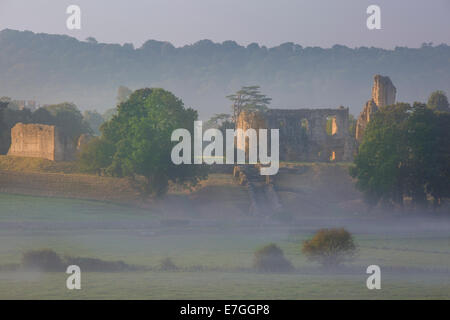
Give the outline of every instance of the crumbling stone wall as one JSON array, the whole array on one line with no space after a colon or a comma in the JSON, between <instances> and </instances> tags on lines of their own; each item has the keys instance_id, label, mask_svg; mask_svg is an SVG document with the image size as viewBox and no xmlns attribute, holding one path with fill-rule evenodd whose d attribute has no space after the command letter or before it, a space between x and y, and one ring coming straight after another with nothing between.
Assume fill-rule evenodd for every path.
<instances>
[{"instance_id":1,"label":"crumbling stone wall","mask_svg":"<svg viewBox=\"0 0 450 320\"><path fill-rule=\"evenodd\" d=\"M376 105L380 108L389 105L395 104L396 98L396 89L389 77L378 75L374 75L374 82L372 90L372 98Z\"/></svg>"},{"instance_id":2,"label":"crumbling stone wall","mask_svg":"<svg viewBox=\"0 0 450 320\"><path fill-rule=\"evenodd\" d=\"M74 159L76 148L72 141L61 135L56 127L52 125L30 124L17 123L11 130L11 145L8 154L12 156L31 157L42 158L54 161L68 161Z\"/></svg>"},{"instance_id":3,"label":"crumbling stone wall","mask_svg":"<svg viewBox=\"0 0 450 320\"><path fill-rule=\"evenodd\" d=\"M236 127L245 131L251 128L256 129L257 139L258 140L259 133L259 129L266 129L267 127L266 120L264 116L261 112L253 111L246 112L241 112L237 119L237 123ZM236 148L239 150L245 150L246 160L248 162L249 150L249 140L247 137L237 136L235 140L236 142Z\"/></svg>"},{"instance_id":4,"label":"crumbling stone wall","mask_svg":"<svg viewBox=\"0 0 450 320\"><path fill-rule=\"evenodd\" d=\"M272 109L262 112L241 112L237 121L237 128L245 130L249 128L259 129L263 128L272 129L279 129L280 161L351 161L353 152L352 147L352 138L349 133L349 109L341 107L336 109ZM326 130L327 122L330 117L332 122L332 134L328 135Z\"/></svg>"},{"instance_id":5,"label":"crumbling stone wall","mask_svg":"<svg viewBox=\"0 0 450 320\"><path fill-rule=\"evenodd\" d=\"M357 120L356 127L356 139L359 143L361 141L364 134L364 131L371 118L373 114L377 112L379 108L389 105L395 104L396 100L396 89L389 77L378 75L374 75L374 83L372 89L372 98L366 104L363 110Z\"/></svg>"},{"instance_id":6,"label":"crumbling stone wall","mask_svg":"<svg viewBox=\"0 0 450 320\"><path fill-rule=\"evenodd\" d=\"M361 141L365 130L367 125L371 119L372 115L378 111L378 108L374 100L369 100L366 104L358 119L357 119L355 136L357 141Z\"/></svg>"}]
</instances>

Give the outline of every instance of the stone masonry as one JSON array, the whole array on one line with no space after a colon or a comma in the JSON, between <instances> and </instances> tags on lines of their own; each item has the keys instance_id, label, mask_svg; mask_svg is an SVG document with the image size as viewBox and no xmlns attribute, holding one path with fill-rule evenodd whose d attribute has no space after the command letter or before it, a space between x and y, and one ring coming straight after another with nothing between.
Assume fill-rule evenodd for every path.
<instances>
[{"instance_id":1,"label":"stone masonry","mask_svg":"<svg viewBox=\"0 0 450 320\"><path fill-rule=\"evenodd\" d=\"M370 120L372 115L375 113L381 108L386 106L395 104L396 100L396 89L389 77L379 75L375 75L374 79L374 83L372 89L372 99L367 102L357 121L356 126L356 139L359 143L361 141L366 127Z\"/></svg>"},{"instance_id":2,"label":"stone masonry","mask_svg":"<svg viewBox=\"0 0 450 320\"><path fill-rule=\"evenodd\" d=\"M280 157L280 161L351 161L353 153L353 139L349 133L349 112L348 108L341 107L336 109L270 109L264 112L246 111L241 112L237 120L237 128L245 130L249 128L258 129L279 129ZM331 135L327 134L326 128L328 120L331 120ZM237 148L248 150L248 141L245 141L245 146L238 143Z\"/></svg>"},{"instance_id":3,"label":"stone masonry","mask_svg":"<svg viewBox=\"0 0 450 320\"><path fill-rule=\"evenodd\" d=\"M73 160L75 155L75 147L73 143L59 133L57 128L53 125L29 124L17 123L11 130L11 145L7 155L13 156L30 157L42 158L54 161L66 161Z\"/></svg>"},{"instance_id":4,"label":"stone masonry","mask_svg":"<svg viewBox=\"0 0 450 320\"><path fill-rule=\"evenodd\" d=\"M395 104L396 98L396 89L389 77L378 75L374 75L374 82L372 90L372 98L376 105L380 108L389 105Z\"/></svg>"}]
</instances>

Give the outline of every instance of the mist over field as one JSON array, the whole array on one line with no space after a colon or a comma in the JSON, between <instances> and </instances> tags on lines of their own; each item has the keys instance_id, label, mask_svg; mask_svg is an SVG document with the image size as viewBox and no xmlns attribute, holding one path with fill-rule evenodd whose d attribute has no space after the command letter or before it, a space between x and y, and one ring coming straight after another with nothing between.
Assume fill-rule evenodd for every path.
<instances>
[{"instance_id":1,"label":"mist over field","mask_svg":"<svg viewBox=\"0 0 450 320\"><path fill-rule=\"evenodd\" d=\"M135 267L137 271L129 270L92 272L88 264L82 264L82 290L76 292L67 290L64 285L67 275L63 272L43 272L38 270L0 271L0 298L72 299L76 298L99 299L247 299L361 299L449 298L448 267L450 262L448 244L449 225L447 220L426 217L373 219L369 217L334 216L333 211L310 217L302 217L301 222L288 225L269 223L256 223L250 219L224 218L209 220L195 218L196 212L184 211L178 226L169 224L171 220L158 218L147 211L128 209L96 203L67 200L30 198L2 196L2 209L9 207L16 218L2 217L0 254L2 263L21 263L22 253L49 247L62 256L70 256L100 259L104 261L120 261ZM300 253L301 243L322 227L345 227L355 236L359 252L356 260L339 269L327 270L309 261ZM296 269L290 272L261 273L253 271L254 251L269 243L277 243ZM370 290L366 289L366 267L374 264L382 267L382 290ZM177 269L165 268L161 261L169 257ZM181 224L190 215L188 224ZM50 217L49 212L58 213Z\"/></svg>"},{"instance_id":2,"label":"mist over field","mask_svg":"<svg viewBox=\"0 0 450 320\"><path fill-rule=\"evenodd\" d=\"M272 98L272 108L282 108L349 107L352 114L357 115L371 95L369 84L375 74L388 74L398 89L397 100L406 102L425 101L431 92L439 89L450 93L450 47L446 45L424 45L420 48L398 47L392 50L369 47L352 48L336 45L328 49L317 47L304 47L300 44L287 43L270 48L253 43L245 47L233 41L215 43L209 40L202 40L190 45L175 47L169 42L149 40L137 49L131 44L110 44L98 43L94 38L84 42L65 35L51 35L5 29L0 32L0 95L25 100L36 100L42 104L58 103L64 101L74 102L81 110L94 109L101 111L115 107L117 88L122 85L134 89L145 87L162 87L175 93L186 105L199 111L200 118L205 119L216 113L229 112L230 104L225 97L245 85L260 85L264 93Z\"/></svg>"},{"instance_id":3,"label":"mist over field","mask_svg":"<svg viewBox=\"0 0 450 320\"><path fill-rule=\"evenodd\" d=\"M450 221L445 208L433 214L411 209L403 210L376 208L368 211L348 174L346 165L304 164L295 173L283 172L276 179L277 189L287 215L268 217L249 215L249 200L246 188L237 184L230 174L213 174L192 192L186 192L174 187L161 200L127 203L133 196L122 181L115 187L105 178L66 176L56 180L58 175L28 172L0 172L0 180L6 193L0 195L0 298L83 299L245 299L375 299L449 299L450 285L448 281L450 261ZM335 269L328 269L310 260L301 252L302 244L321 228L344 228L353 234L358 251L354 260ZM68 291L64 285L67 275L63 272L48 272L37 267L30 270L24 267L24 253L47 248L80 264L82 271L82 291ZM295 268L289 271L261 272L255 270L255 251L271 243L278 245ZM382 290L368 290L366 268L370 265L380 265L382 272ZM104 201L72 199L91 195ZM13 195L14 190L29 195ZM122 190L120 198L114 188ZM28 182L17 179L21 174Z\"/></svg>"}]
</instances>

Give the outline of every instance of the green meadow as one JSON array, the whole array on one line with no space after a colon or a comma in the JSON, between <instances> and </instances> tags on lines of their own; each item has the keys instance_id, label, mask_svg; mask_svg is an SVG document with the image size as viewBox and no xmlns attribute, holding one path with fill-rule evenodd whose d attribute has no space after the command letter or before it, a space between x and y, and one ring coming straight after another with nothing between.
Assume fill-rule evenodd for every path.
<instances>
[{"instance_id":1,"label":"green meadow","mask_svg":"<svg viewBox=\"0 0 450 320\"><path fill-rule=\"evenodd\" d=\"M336 271L327 271L306 259L300 251L302 241L311 236L316 225L255 223L250 219L239 221L192 219L185 225L170 224L167 219L146 210L102 202L0 194L0 265L19 264L23 253L32 249L50 248L59 254L103 259L109 261L119 260L142 267L142 271L110 272L82 272L82 290L72 292L66 288L65 282L68 275L62 272L52 272L0 271L0 299L265 299L450 299L450 237L446 229L430 231L425 228L412 230L365 232L355 225L344 225L354 234L359 253L355 261ZM257 273L252 267L254 250L270 242L278 244L297 270L291 273ZM373 264L380 265L382 272L382 290L368 290L366 286L366 267ZM178 271L161 271L157 269L159 262L169 256L178 267Z\"/></svg>"}]
</instances>

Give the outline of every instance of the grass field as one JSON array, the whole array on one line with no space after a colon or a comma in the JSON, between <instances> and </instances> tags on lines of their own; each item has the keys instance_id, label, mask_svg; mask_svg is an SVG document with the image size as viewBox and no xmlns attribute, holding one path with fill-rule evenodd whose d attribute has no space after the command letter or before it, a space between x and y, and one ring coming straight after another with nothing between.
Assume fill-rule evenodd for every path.
<instances>
[{"instance_id":1,"label":"grass field","mask_svg":"<svg viewBox=\"0 0 450 320\"><path fill-rule=\"evenodd\" d=\"M51 161L46 159L38 158L21 157L0 155L0 170L8 171L29 172L56 173L62 173L66 174L71 173L78 173L78 168L76 162L61 162Z\"/></svg>"},{"instance_id":2,"label":"grass field","mask_svg":"<svg viewBox=\"0 0 450 320\"><path fill-rule=\"evenodd\" d=\"M0 273L0 299L18 298L23 299L178 299L407 299L449 299L449 283L442 283L442 279L432 276L418 280L413 277L403 279L384 277L381 290L368 290L365 285L365 275L351 276L295 275L277 274L268 276L263 274L223 273L212 272L194 273L172 272L145 272L141 273L82 273L82 289L78 291L70 291L65 288L66 275L62 273L32 274L16 274Z\"/></svg>"},{"instance_id":3,"label":"grass field","mask_svg":"<svg viewBox=\"0 0 450 320\"><path fill-rule=\"evenodd\" d=\"M20 262L22 253L31 249L51 248L60 254L123 261L127 263L152 268L156 267L162 258L169 257L182 269L176 272L154 271L104 273L82 272L82 291L68 291L65 286L66 274L0 271L0 299L104 299L108 298L129 299L293 299L450 299L450 239L448 228L439 220L440 228L421 226L412 229L397 221L398 227L378 225L376 229L358 227L366 221L360 218L357 225L346 222L345 226L354 234L359 247L359 256L346 268L334 273L323 271L300 253L301 241L309 237L316 226L326 223L324 215L315 221L292 225L260 224L249 218L237 220L191 218L186 226L171 226L165 222L167 218L151 211L96 201L90 201L35 197L0 194L0 265ZM251 269L255 249L271 242L278 243L297 270L291 274L260 274ZM382 269L382 290L368 290L366 286L366 266L377 263Z\"/></svg>"}]
</instances>

